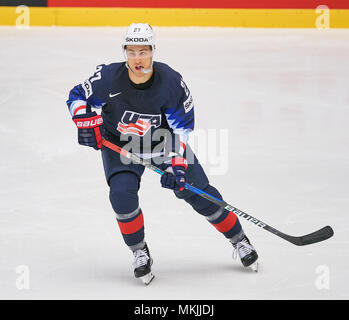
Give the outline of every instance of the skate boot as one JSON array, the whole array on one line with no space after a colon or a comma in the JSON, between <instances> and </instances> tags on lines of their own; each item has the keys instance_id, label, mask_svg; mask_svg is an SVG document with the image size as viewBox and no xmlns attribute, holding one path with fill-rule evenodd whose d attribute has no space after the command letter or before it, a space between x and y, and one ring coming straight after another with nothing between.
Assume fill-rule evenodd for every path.
<instances>
[{"instance_id":1,"label":"skate boot","mask_svg":"<svg viewBox=\"0 0 349 320\"><path fill-rule=\"evenodd\" d=\"M154 276L154 275L151 271L151 266L153 262L152 258L151 258L149 250L146 243L145 243L144 247L133 252L135 259L133 263L134 270L134 274L136 278L140 278L142 282L146 285L147 285L153 280Z\"/></svg>"},{"instance_id":2,"label":"skate boot","mask_svg":"<svg viewBox=\"0 0 349 320\"><path fill-rule=\"evenodd\" d=\"M236 243L232 243L234 248L233 257L235 259L237 258L237 254L238 254L244 267L250 267L253 271L258 272L259 266L258 259L258 255L255 249L251 244L248 238L247 238L245 234L242 239Z\"/></svg>"}]
</instances>

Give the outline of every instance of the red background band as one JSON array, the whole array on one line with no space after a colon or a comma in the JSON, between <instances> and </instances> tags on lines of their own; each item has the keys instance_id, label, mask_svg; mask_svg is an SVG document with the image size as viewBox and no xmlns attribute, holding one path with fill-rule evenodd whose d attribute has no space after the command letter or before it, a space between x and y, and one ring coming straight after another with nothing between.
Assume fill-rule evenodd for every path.
<instances>
[{"instance_id":1,"label":"red background band","mask_svg":"<svg viewBox=\"0 0 349 320\"><path fill-rule=\"evenodd\" d=\"M216 1L210 0L48 0L48 6L53 7L134 7L167 8L226 8L269 9L314 9L320 5L326 5L331 9L349 9L349 0L214 0Z\"/></svg>"}]
</instances>

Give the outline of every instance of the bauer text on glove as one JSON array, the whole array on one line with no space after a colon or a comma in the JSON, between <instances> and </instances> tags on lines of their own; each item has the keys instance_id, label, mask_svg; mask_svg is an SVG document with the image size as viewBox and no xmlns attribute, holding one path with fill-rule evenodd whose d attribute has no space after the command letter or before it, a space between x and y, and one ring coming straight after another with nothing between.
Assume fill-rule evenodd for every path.
<instances>
[{"instance_id":1,"label":"bauer text on glove","mask_svg":"<svg viewBox=\"0 0 349 320\"><path fill-rule=\"evenodd\" d=\"M78 129L78 140L79 144L87 146L92 147L96 150L101 149L102 145L103 125L102 127L103 121L102 117L95 112L89 112L85 114L76 115L72 118Z\"/></svg>"}]
</instances>

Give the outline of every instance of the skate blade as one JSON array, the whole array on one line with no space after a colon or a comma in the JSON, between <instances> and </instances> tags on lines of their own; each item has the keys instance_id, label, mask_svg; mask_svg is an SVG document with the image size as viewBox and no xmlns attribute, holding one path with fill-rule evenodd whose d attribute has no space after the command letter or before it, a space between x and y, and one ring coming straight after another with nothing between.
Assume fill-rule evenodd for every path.
<instances>
[{"instance_id":1,"label":"skate blade","mask_svg":"<svg viewBox=\"0 0 349 320\"><path fill-rule=\"evenodd\" d=\"M255 262L249 266L250 269L255 272L259 272L260 269L259 262L257 261Z\"/></svg>"},{"instance_id":2,"label":"skate blade","mask_svg":"<svg viewBox=\"0 0 349 320\"><path fill-rule=\"evenodd\" d=\"M152 280L153 280L155 276L154 275L151 271L149 274L148 272L148 274L144 276L139 278L145 285L149 285Z\"/></svg>"}]
</instances>

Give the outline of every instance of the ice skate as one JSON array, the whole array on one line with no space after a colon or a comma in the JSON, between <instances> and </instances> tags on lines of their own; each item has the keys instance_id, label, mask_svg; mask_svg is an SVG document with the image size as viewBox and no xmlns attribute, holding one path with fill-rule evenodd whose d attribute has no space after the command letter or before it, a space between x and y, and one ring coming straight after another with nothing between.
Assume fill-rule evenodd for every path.
<instances>
[{"instance_id":1,"label":"ice skate","mask_svg":"<svg viewBox=\"0 0 349 320\"><path fill-rule=\"evenodd\" d=\"M244 267L248 267L252 269L254 272L258 272L259 268L258 255L255 249L251 244L249 240L245 235L240 241L236 243L232 243L234 248L233 257L235 259L237 258L237 254L238 254Z\"/></svg>"},{"instance_id":2,"label":"ice skate","mask_svg":"<svg viewBox=\"0 0 349 320\"><path fill-rule=\"evenodd\" d=\"M154 276L154 275L151 270L151 266L153 262L152 258L151 258L149 250L146 243L145 243L144 247L133 252L135 259L133 263L135 277L141 279L142 282L146 285L147 285L153 280Z\"/></svg>"}]
</instances>

